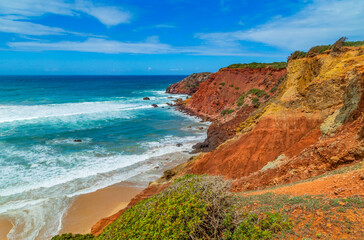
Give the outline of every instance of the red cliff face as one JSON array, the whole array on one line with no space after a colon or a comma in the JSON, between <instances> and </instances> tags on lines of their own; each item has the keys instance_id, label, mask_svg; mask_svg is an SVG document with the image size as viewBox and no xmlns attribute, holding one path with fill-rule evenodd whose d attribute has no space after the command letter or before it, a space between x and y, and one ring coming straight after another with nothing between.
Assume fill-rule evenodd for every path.
<instances>
[{"instance_id":1,"label":"red cliff face","mask_svg":"<svg viewBox=\"0 0 364 240\"><path fill-rule=\"evenodd\" d=\"M226 109L235 110L240 109L241 106L238 106L237 102L243 93L247 93L252 89L257 89L264 90L267 95L259 98L260 102L264 102L269 97L273 95L271 89L275 87L278 82L283 80L286 73L286 69L274 69L267 67L269 68L251 69L253 68L237 69L225 68L211 75L209 79L201 84L198 90L187 102L186 107L195 113L198 114L207 116L213 119L222 118L221 114L222 110ZM251 103L251 99L254 95L249 95L242 104L242 106Z\"/></svg>"},{"instance_id":2,"label":"red cliff face","mask_svg":"<svg viewBox=\"0 0 364 240\"><path fill-rule=\"evenodd\" d=\"M200 84L205 81L210 77L211 73L207 72L202 72L204 73L195 73L191 75L179 82L171 85L166 89L166 93L175 94L186 94L191 95L197 91L199 87Z\"/></svg>"},{"instance_id":3,"label":"red cliff face","mask_svg":"<svg viewBox=\"0 0 364 240\"><path fill-rule=\"evenodd\" d=\"M244 122L248 117L258 106L258 104L266 101L275 93L279 83L283 81L286 73L286 69L261 68L255 69L250 68L240 69L225 68L211 75L209 79L201 84L199 89L187 102L185 106L191 112L210 119L215 120L208 129L207 136L205 141L194 146L195 152L204 151L209 151L214 150L220 144L234 136L241 122ZM259 101L254 106L253 102L254 98Z\"/></svg>"},{"instance_id":4,"label":"red cliff face","mask_svg":"<svg viewBox=\"0 0 364 240\"><path fill-rule=\"evenodd\" d=\"M263 104L244 121L240 123L238 135L221 145L215 150L204 155L190 167L190 172L196 174L204 174L221 175L227 178L236 179L234 189L238 191L295 181L318 175L344 164L363 160L364 153L363 142L363 114L362 101L364 90L364 48L347 49L335 56L327 53L310 58L299 59L289 62L287 70L287 76L280 86L276 95L265 104ZM223 93L216 97L211 94L201 95L202 91L219 91L212 88L210 83L212 76L209 81L205 82L187 104L198 111L213 115L218 113L215 108L220 109L224 106L229 106L228 94ZM211 105L201 104L212 101ZM353 119L350 124L349 119Z\"/></svg>"}]
</instances>

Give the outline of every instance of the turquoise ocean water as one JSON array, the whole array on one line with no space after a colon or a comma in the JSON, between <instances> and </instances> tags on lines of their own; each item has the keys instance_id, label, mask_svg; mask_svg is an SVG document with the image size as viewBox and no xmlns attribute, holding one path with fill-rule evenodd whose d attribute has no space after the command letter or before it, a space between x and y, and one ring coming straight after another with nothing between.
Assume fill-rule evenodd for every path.
<instances>
[{"instance_id":1,"label":"turquoise ocean water","mask_svg":"<svg viewBox=\"0 0 364 240\"><path fill-rule=\"evenodd\" d=\"M63 215L67 210L73 197L83 193L88 193L115 183L126 181L145 186L148 182L156 179L164 167L174 163L173 157L168 158L164 157L178 153L187 155L193 144L203 140L206 136L204 130L198 130L199 126L207 125L196 119L185 115L169 107L165 104L172 101L171 95L164 93L169 84L182 80L185 76L0 76L0 218L10 219L15 226L7 237L11 239L45 239L58 233L61 227ZM172 95L173 99L186 96L180 95ZM151 101L143 101L142 97L149 97ZM151 107L154 103L159 105L158 109ZM177 147L176 143L182 143L183 147ZM73 142L78 138L83 142Z\"/></svg>"}]
</instances>

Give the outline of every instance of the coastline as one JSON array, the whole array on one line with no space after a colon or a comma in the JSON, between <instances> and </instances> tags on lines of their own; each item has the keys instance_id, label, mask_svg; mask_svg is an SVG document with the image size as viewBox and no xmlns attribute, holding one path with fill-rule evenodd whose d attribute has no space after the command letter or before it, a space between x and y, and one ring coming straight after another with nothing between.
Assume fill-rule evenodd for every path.
<instances>
[{"instance_id":1,"label":"coastline","mask_svg":"<svg viewBox=\"0 0 364 240\"><path fill-rule=\"evenodd\" d=\"M64 217L63 216L62 227L59 234L68 233L76 234L77 233L83 234L90 233L92 226L100 219L114 214L127 206L131 199L143 190L143 188L137 187L132 184L122 182L98 190L94 192L76 196Z\"/></svg>"},{"instance_id":2,"label":"coastline","mask_svg":"<svg viewBox=\"0 0 364 240\"><path fill-rule=\"evenodd\" d=\"M7 234L9 233L13 226L10 221L4 218L0 218L0 240L7 240Z\"/></svg>"}]
</instances>

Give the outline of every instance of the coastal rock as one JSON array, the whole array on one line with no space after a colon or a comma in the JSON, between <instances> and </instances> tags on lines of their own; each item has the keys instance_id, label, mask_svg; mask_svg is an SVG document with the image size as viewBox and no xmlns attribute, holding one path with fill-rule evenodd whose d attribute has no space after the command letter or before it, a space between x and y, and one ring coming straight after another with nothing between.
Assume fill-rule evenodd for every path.
<instances>
[{"instance_id":1,"label":"coastal rock","mask_svg":"<svg viewBox=\"0 0 364 240\"><path fill-rule=\"evenodd\" d=\"M179 147L183 146L183 144L181 143L177 143L176 146Z\"/></svg>"},{"instance_id":2,"label":"coastal rock","mask_svg":"<svg viewBox=\"0 0 364 240\"><path fill-rule=\"evenodd\" d=\"M229 113L222 117L222 110L227 109L234 111L245 104L252 105L250 100L247 99L238 105L238 101L242 94L247 93L253 89L258 89L265 92L266 95L262 95L259 99L260 102L264 102L268 99L264 96L270 97L275 94L271 90L278 85L280 81L282 81L286 73L286 69L277 69L268 67L259 69L245 68L241 69L227 68L220 69L217 73L212 74L208 80L200 84L199 88L191 98L186 101L185 107L197 115L203 115L213 119L229 118Z\"/></svg>"},{"instance_id":3,"label":"coastal rock","mask_svg":"<svg viewBox=\"0 0 364 240\"><path fill-rule=\"evenodd\" d=\"M156 104L152 104L153 107L156 108L159 106Z\"/></svg>"},{"instance_id":4,"label":"coastal rock","mask_svg":"<svg viewBox=\"0 0 364 240\"><path fill-rule=\"evenodd\" d=\"M280 91L277 95L254 111L242 122L235 129L237 134L233 139L222 144L215 150L204 155L190 167L190 172L196 174L204 174L221 175L234 180L234 191L250 190L274 184L282 184L312 177L342 165L362 160L364 155L361 135L363 119L364 65L364 47L358 48L349 48L336 56L332 56L326 53L310 58L305 58L289 61L286 79L282 82ZM276 160L281 154L287 157L274 169L261 170L265 165ZM196 104L195 109L201 109L208 113L213 113L212 109L200 105L204 100L200 94L201 99ZM204 89L204 82L197 93ZM187 108L195 96L194 94L187 105ZM321 128L324 122L325 127Z\"/></svg>"},{"instance_id":5,"label":"coastal rock","mask_svg":"<svg viewBox=\"0 0 364 240\"><path fill-rule=\"evenodd\" d=\"M201 73L195 73L191 75L179 82L171 85L167 88L166 93L175 94L186 94L191 95L197 91L199 87L200 84L205 81L210 77L211 73L205 72Z\"/></svg>"},{"instance_id":6,"label":"coastal rock","mask_svg":"<svg viewBox=\"0 0 364 240\"><path fill-rule=\"evenodd\" d=\"M82 140L80 139L77 139L73 140L73 142L82 142Z\"/></svg>"},{"instance_id":7,"label":"coastal rock","mask_svg":"<svg viewBox=\"0 0 364 240\"><path fill-rule=\"evenodd\" d=\"M144 97L143 100L150 100L150 98L148 97Z\"/></svg>"}]
</instances>

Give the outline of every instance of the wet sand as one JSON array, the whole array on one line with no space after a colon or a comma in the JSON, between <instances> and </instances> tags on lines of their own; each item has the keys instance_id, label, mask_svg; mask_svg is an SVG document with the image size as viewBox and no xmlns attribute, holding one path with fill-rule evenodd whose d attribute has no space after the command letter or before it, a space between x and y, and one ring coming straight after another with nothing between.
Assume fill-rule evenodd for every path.
<instances>
[{"instance_id":1,"label":"wet sand","mask_svg":"<svg viewBox=\"0 0 364 240\"><path fill-rule=\"evenodd\" d=\"M112 215L127 206L131 199L143 190L142 188L138 188L131 186L127 186L119 184L113 185L92 193L77 196L64 217L62 227L60 233L80 233L82 234L89 233L93 225L102 218Z\"/></svg>"},{"instance_id":2,"label":"wet sand","mask_svg":"<svg viewBox=\"0 0 364 240\"><path fill-rule=\"evenodd\" d=\"M7 237L6 237L8 233L9 233L12 228L12 226L11 222L5 219L1 219L0 217L0 240L7 240Z\"/></svg>"}]
</instances>

